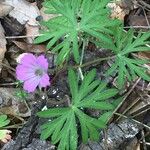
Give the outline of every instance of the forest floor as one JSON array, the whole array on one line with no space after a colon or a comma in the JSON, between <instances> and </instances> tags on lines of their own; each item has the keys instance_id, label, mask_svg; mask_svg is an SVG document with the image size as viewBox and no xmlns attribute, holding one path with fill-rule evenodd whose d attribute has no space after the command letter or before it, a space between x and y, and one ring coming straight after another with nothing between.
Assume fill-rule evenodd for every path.
<instances>
[{"instance_id":1,"label":"forest floor","mask_svg":"<svg viewBox=\"0 0 150 150\"><path fill-rule=\"evenodd\" d=\"M40 140L40 126L44 121L43 119L39 119L35 114L39 111L46 105L50 107L65 105L66 101L64 100L68 92L68 89L66 81L66 72L64 71L53 73L55 55L51 53L47 53L50 66L50 72L52 72L53 84L44 92L50 101L46 101L43 97L43 95L37 91L31 94L26 93L22 91L21 87L18 87L18 83L16 79L16 72L17 60L20 55L24 53L32 53L37 55L45 52L46 48L45 44L41 44L35 45L33 42L35 37L39 35L39 29L40 27L38 22L41 18L50 19L52 15L45 15L42 6L42 0L18 0L18 5L12 7L4 1L0 2L0 113L7 115L10 120L10 124L8 125L7 129L11 131L11 138L4 142L0 141L0 149L5 150L51 150L56 149L57 145L52 145L50 141L46 140L44 141ZM131 84L126 83L126 87L122 94L124 98L122 102L119 106L115 116L111 119L107 128L101 134L100 142L90 142L86 145L80 142L78 146L78 150L146 150L150 149L150 83L149 83L139 78ZM144 33L150 30L150 0L119 0L121 1L109 3L109 7L111 8L111 17L121 19L124 23L124 29L127 30L133 27L138 33L141 29ZM108 54L101 51L96 51L96 46L90 43L87 47L88 52L86 54L85 58L88 62L93 58L97 58L98 55L105 56ZM137 54L139 58L150 59L150 52L140 52ZM100 76L107 66L103 65L101 68L97 65L93 66L98 69L98 73ZM116 76L107 79L115 86ZM92 65L85 68L87 70L92 67ZM89 111L92 115L97 112ZM13 13L12 10L16 7Z\"/></svg>"}]
</instances>

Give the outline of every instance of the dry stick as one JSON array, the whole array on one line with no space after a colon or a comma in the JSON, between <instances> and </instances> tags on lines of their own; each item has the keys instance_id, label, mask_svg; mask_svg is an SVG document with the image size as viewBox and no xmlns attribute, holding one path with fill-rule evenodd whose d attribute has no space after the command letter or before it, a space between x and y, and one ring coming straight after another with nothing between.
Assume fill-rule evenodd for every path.
<instances>
[{"instance_id":1,"label":"dry stick","mask_svg":"<svg viewBox=\"0 0 150 150\"><path fill-rule=\"evenodd\" d=\"M14 82L12 83L0 83L0 86L8 86L17 85L19 83Z\"/></svg>"},{"instance_id":2,"label":"dry stick","mask_svg":"<svg viewBox=\"0 0 150 150\"><path fill-rule=\"evenodd\" d=\"M142 0L140 0L139 3L143 5L149 9L150 9L150 5L145 2Z\"/></svg>"},{"instance_id":3,"label":"dry stick","mask_svg":"<svg viewBox=\"0 0 150 150\"><path fill-rule=\"evenodd\" d=\"M140 97L139 97L134 101L135 102L131 104L122 114L124 114L129 111L132 107L138 103L140 99Z\"/></svg>"},{"instance_id":4,"label":"dry stick","mask_svg":"<svg viewBox=\"0 0 150 150\"><path fill-rule=\"evenodd\" d=\"M139 28L146 29L150 29L150 26L127 26L122 28L125 28L123 29L134 28Z\"/></svg>"},{"instance_id":5,"label":"dry stick","mask_svg":"<svg viewBox=\"0 0 150 150\"><path fill-rule=\"evenodd\" d=\"M26 122L22 123L20 123L12 125L10 125L2 128L6 129L9 129L22 128L23 124L24 126Z\"/></svg>"},{"instance_id":6,"label":"dry stick","mask_svg":"<svg viewBox=\"0 0 150 150\"><path fill-rule=\"evenodd\" d=\"M6 68L11 69L7 71L10 73L15 79L16 77L16 75L12 72L16 72L16 70L10 66L2 62L0 62L0 66L6 67Z\"/></svg>"},{"instance_id":7,"label":"dry stick","mask_svg":"<svg viewBox=\"0 0 150 150\"><path fill-rule=\"evenodd\" d=\"M36 35L30 35L26 36L28 35L18 36L7 36L4 38L9 39L17 39L30 37L36 37L44 35L42 34L38 34Z\"/></svg>"},{"instance_id":8,"label":"dry stick","mask_svg":"<svg viewBox=\"0 0 150 150\"><path fill-rule=\"evenodd\" d=\"M104 140L105 150L109 150L108 145L108 132L107 134L108 129L104 129Z\"/></svg>"},{"instance_id":9,"label":"dry stick","mask_svg":"<svg viewBox=\"0 0 150 150\"><path fill-rule=\"evenodd\" d=\"M146 142L144 143L149 146L150 146L150 143ZM140 143L143 143L141 140Z\"/></svg>"},{"instance_id":10,"label":"dry stick","mask_svg":"<svg viewBox=\"0 0 150 150\"><path fill-rule=\"evenodd\" d=\"M150 108L146 108L148 109L141 111L143 112L138 112L140 113L133 115L135 116L131 116L134 118L148 111L149 109L150 111Z\"/></svg>"},{"instance_id":11,"label":"dry stick","mask_svg":"<svg viewBox=\"0 0 150 150\"><path fill-rule=\"evenodd\" d=\"M150 27L149 21L145 12L144 8L142 7L146 21L148 26Z\"/></svg>"},{"instance_id":12,"label":"dry stick","mask_svg":"<svg viewBox=\"0 0 150 150\"><path fill-rule=\"evenodd\" d=\"M141 131L142 135L143 139L142 137L143 145L143 149L146 150L147 150L147 147L145 143L146 143L145 139L145 135L143 130Z\"/></svg>"},{"instance_id":13,"label":"dry stick","mask_svg":"<svg viewBox=\"0 0 150 150\"><path fill-rule=\"evenodd\" d=\"M113 112L112 117L114 113L115 115L115 111L116 113L117 111L122 105L124 103L126 99L131 93L136 86L139 82L141 79L142 78L138 78L134 85L132 87L126 94L122 101ZM118 119L116 120L117 122L120 118L119 116ZM111 118L110 118L108 122L109 122Z\"/></svg>"},{"instance_id":14,"label":"dry stick","mask_svg":"<svg viewBox=\"0 0 150 150\"><path fill-rule=\"evenodd\" d=\"M144 9L148 11L150 11L150 9L149 9L145 7ZM138 6L143 7L141 4L137 4Z\"/></svg>"},{"instance_id":15,"label":"dry stick","mask_svg":"<svg viewBox=\"0 0 150 150\"><path fill-rule=\"evenodd\" d=\"M2 62L0 62L0 66L1 65L15 72L16 70L10 66L9 66L6 64Z\"/></svg>"},{"instance_id":16,"label":"dry stick","mask_svg":"<svg viewBox=\"0 0 150 150\"><path fill-rule=\"evenodd\" d=\"M149 130L150 130L150 126L147 125L142 123L143 122L140 122L134 119L130 118L132 121L138 124L143 126ZM116 115L120 117L122 117L128 119L128 117L119 113L113 113Z\"/></svg>"}]
</instances>

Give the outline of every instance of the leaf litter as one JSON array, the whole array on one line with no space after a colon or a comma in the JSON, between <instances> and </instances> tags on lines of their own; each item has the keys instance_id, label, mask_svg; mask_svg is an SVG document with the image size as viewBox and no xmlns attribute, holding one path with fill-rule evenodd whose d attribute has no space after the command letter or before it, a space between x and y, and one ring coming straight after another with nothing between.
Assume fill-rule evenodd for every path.
<instances>
[{"instance_id":1,"label":"leaf litter","mask_svg":"<svg viewBox=\"0 0 150 150\"><path fill-rule=\"evenodd\" d=\"M25 0L4 0L0 5L4 7L0 7L0 15L5 21L5 16L11 17L17 20L19 24L24 26L25 30L20 32L17 36L12 34L14 37L9 39L8 31L6 29L4 30L2 25L0 25L0 62L3 62L4 59L8 60L8 65L15 69L17 63L11 63L21 54L25 52L31 52L37 54L41 54L46 51L46 47L42 44L36 45L33 44L34 37L38 35L40 26L36 19L40 14L40 8L37 7L35 3L28 2ZM41 95L35 92L31 98L29 95L29 100L23 101L22 92L19 88L15 89L17 84L13 76L8 72L5 79L11 78L11 83L7 82L0 82L1 90L3 93L7 93L9 88L11 88L13 92L12 97L8 97L8 95L1 96L2 100L6 102L6 98L8 99L8 103L5 106L2 101L0 112L8 115L14 121L11 121L11 125L20 124L22 125L15 128L21 128L19 134L13 131L13 141L9 142L3 146L2 150L20 149L24 145L26 149L30 148L34 149L36 145L43 146L43 150L47 148L54 149L55 147L48 142L42 143L39 138L35 137L28 132L29 128L33 134L38 135L39 131L34 130L35 127L40 128L36 125L42 124L34 115L37 108L31 106L35 105L40 108L45 102L41 103L39 99L39 105L34 99L38 99L41 97L46 97L46 95ZM89 142L88 145L80 145L78 149L83 149L87 146L88 149L92 150L105 149L106 147L111 149L115 149L122 146L127 139L134 139L137 145L142 141L138 140L136 134L139 133L141 128L137 126L133 120L130 121L130 118L123 118L126 116L135 115L137 119L141 120L144 118L144 123L149 124L148 120L145 116L149 113L149 84L140 79L136 85L134 83L126 87L126 91L124 93L131 90L130 96L125 99L124 103L117 112L116 117L119 113L125 115L121 117L120 122L115 122L115 116L112 122L109 126L107 132L102 134L102 140L97 143ZM135 1L129 1L123 0L116 3L110 4L109 5L112 9L112 18L118 18L125 22L125 28L137 28L137 32L142 28L143 31L147 31L149 26L149 19L150 15L148 10L148 6L150 5L148 1L142 1L143 3ZM60 83L56 82L53 90L49 92L50 98L57 102L55 104L49 103L50 107L55 107L58 101L58 105L66 105L64 102L60 103L60 99L66 99L65 95L68 94L68 88L63 88L67 86L66 79L66 74L62 73L57 77L61 79ZM149 59L149 52L139 52L136 57L140 58ZM108 67L104 66L98 71L99 75L99 78L103 78L103 72ZM19 91L21 97L14 100L15 102L10 103L11 99L14 99L16 93L15 90ZM49 19L55 17L52 15L47 16L43 16L44 19ZM26 141L22 140L27 136L33 140L30 143L28 137ZM5 66L8 71L7 66L0 65L1 73ZM97 54L95 45L92 49L96 56ZM53 65L49 70L53 77ZM91 115L94 115L95 111L87 110ZM9 51L12 46L13 48L15 44L16 46L11 53ZM88 60L92 56L89 54L86 56ZM19 108L23 114L19 113L19 119L18 116L18 112ZM110 79L106 80L115 80L115 76ZM87 72L91 66L85 69ZM23 127L23 124L26 122L28 123ZM99 64L94 67L99 68ZM146 16L144 15L144 11L146 11ZM103 55L100 50L99 54ZM26 111L22 110L26 107ZM127 145L131 145L127 141ZM53 57L52 54L50 54L50 57ZM128 111L125 109L130 108ZM107 133L107 139L105 137ZM22 141L22 146L20 142L20 141ZM21 37L23 34L24 38ZM22 133L25 131L26 134ZM3 79L3 76L0 77ZM13 56L15 53L15 57ZM56 93L53 91L57 91ZM34 126L32 126L32 122ZM143 141L143 145L145 144Z\"/></svg>"}]
</instances>

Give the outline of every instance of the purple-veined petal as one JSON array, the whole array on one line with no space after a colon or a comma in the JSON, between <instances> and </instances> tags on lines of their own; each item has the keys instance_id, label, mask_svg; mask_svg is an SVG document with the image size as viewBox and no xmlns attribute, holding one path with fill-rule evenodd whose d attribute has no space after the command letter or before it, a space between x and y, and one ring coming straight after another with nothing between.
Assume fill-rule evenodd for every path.
<instances>
[{"instance_id":1,"label":"purple-veined petal","mask_svg":"<svg viewBox=\"0 0 150 150\"><path fill-rule=\"evenodd\" d=\"M49 74L44 74L41 78L40 80L39 87L45 87L50 85L50 80L49 82L50 79L48 75Z\"/></svg>"},{"instance_id":2,"label":"purple-veined petal","mask_svg":"<svg viewBox=\"0 0 150 150\"><path fill-rule=\"evenodd\" d=\"M29 53L30 54L27 54L23 57L22 58L20 62L22 63L20 64L24 64L22 65L33 68L36 66L37 66L36 58L33 54Z\"/></svg>"},{"instance_id":3,"label":"purple-veined petal","mask_svg":"<svg viewBox=\"0 0 150 150\"><path fill-rule=\"evenodd\" d=\"M45 59L44 55L39 55L41 56L37 57L37 61L38 65L44 69L46 72L48 68L48 62L46 58Z\"/></svg>"},{"instance_id":4,"label":"purple-veined petal","mask_svg":"<svg viewBox=\"0 0 150 150\"><path fill-rule=\"evenodd\" d=\"M35 77L31 78L27 80L24 82L24 87L23 85L24 91L25 89L28 93L33 92L34 92L40 81L40 78L38 77Z\"/></svg>"},{"instance_id":5,"label":"purple-veined petal","mask_svg":"<svg viewBox=\"0 0 150 150\"><path fill-rule=\"evenodd\" d=\"M16 68L16 75L18 80L20 80L24 81L35 76L34 71L32 68L24 66L25 65L18 65Z\"/></svg>"}]
</instances>

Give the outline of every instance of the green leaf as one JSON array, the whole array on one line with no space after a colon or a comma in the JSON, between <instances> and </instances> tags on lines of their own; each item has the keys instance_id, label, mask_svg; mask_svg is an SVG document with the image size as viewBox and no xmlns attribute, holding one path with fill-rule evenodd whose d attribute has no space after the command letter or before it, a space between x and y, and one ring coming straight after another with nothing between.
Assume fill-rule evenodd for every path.
<instances>
[{"instance_id":1,"label":"green leaf","mask_svg":"<svg viewBox=\"0 0 150 150\"><path fill-rule=\"evenodd\" d=\"M114 43L112 44L110 44L109 49L113 51L114 55L116 56L114 62L106 72L105 74L108 76L108 75L112 75L117 73L117 84L119 89L121 89L124 85L126 80L130 81L130 82L136 78L137 75L145 80L149 81L150 79L149 75L146 73L146 69L144 66L144 64L149 63L149 61L140 59L133 58L131 57L131 53L141 51L150 51L150 47L149 47L145 44L149 43L150 33L150 32L142 33L141 32L136 36L138 37L134 38L134 33L133 29L131 29L126 32L123 31L123 27L116 27L116 29L113 29Z\"/></svg>"},{"instance_id":2,"label":"green leaf","mask_svg":"<svg viewBox=\"0 0 150 150\"><path fill-rule=\"evenodd\" d=\"M46 41L52 38L53 36L53 35L49 33L51 32L42 32L42 35L36 38L34 41L35 44L41 43Z\"/></svg>"},{"instance_id":3,"label":"green leaf","mask_svg":"<svg viewBox=\"0 0 150 150\"><path fill-rule=\"evenodd\" d=\"M70 111L70 108L53 108L51 109L45 110L37 113L38 116L41 117L48 118L53 117L60 116Z\"/></svg>"},{"instance_id":4,"label":"green leaf","mask_svg":"<svg viewBox=\"0 0 150 150\"><path fill-rule=\"evenodd\" d=\"M78 84L77 77L75 73L72 69L69 69L68 76L69 85L71 94L72 96L72 100L75 105L78 100L78 96L77 98L78 92Z\"/></svg>"},{"instance_id":5,"label":"green leaf","mask_svg":"<svg viewBox=\"0 0 150 150\"><path fill-rule=\"evenodd\" d=\"M123 69L125 69L125 65L124 61L120 58L119 63L118 76L117 83L119 88L121 89L123 87L125 80L125 73L124 75L125 70Z\"/></svg>"},{"instance_id":6,"label":"green leaf","mask_svg":"<svg viewBox=\"0 0 150 150\"><path fill-rule=\"evenodd\" d=\"M99 120L107 124L108 120L110 119L112 115L112 111L109 111L103 114L99 117Z\"/></svg>"},{"instance_id":7,"label":"green leaf","mask_svg":"<svg viewBox=\"0 0 150 150\"><path fill-rule=\"evenodd\" d=\"M89 95L86 97L81 101L82 103L85 102L90 101L91 102L98 101L102 101L106 99L108 99L114 96L118 93L118 90L116 89L107 89L109 90L105 90L101 92L96 91L98 92L94 92Z\"/></svg>"},{"instance_id":8,"label":"green leaf","mask_svg":"<svg viewBox=\"0 0 150 150\"><path fill-rule=\"evenodd\" d=\"M110 68L106 71L105 75L108 76L112 74L116 71L117 71L118 65L118 60L116 58L116 62L112 64Z\"/></svg>"},{"instance_id":9,"label":"green leaf","mask_svg":"<svg viewBox=\"0 0 150 150\"><path fill-rule=\"evenodd\" d=\"M91 103L91 101L86 101L88 102L81 103L79 107L90 108L95 109L106 110L110 110L114 108L113 105L107 102L95 102Z\"/></svg>"},{"instance_id":10,"label":"green leaf","mask_svg":"<svg viewBox=\"0 0 150 150\"><path fill-rule=\"evenodd\" d=\"M56 61L57 65L61 65L63 62L68 60L68 56L73 54L75 62L79 64L80 56L80 48L79 43L82 43L83 41L82 37L87 34L98 39L102 42L106 42L112 45L113 44L112 39L109 35L113 33L110 28L116 26L116 24L121 24L116 20L112 20L109 16L110 12L109 12L107 7L108 0L69 0L45 0L45 2L43 3L46 8L46 13L54 14L54 17L48 20L49 21L44 21L40 24L44 27L42 36L38 37L35 39L35 43L41 43L47 41L48 41L47 49L49 49L52 51L56 51L58 52L58 56ZM67 39L68 41L68 45L69 43L67 50L64 49L66 43L62 41L66 40ZM60 46L56 46L56 42L58 45ZM61 43L61 46L58 44Z\"/></svg>"},{"instance_id":11,"label":"green leaf","mask_svg":"<svg viewBox=\"0 0 150 150\"><path fill-rule=\"evenodd\" d=\"M99 129L102 129L106 127L106 123L105 119L98 119L90 116L85 113L84 109L86 108L90 109L105 110L110 110L114 109L114 105L106 101L110 98L117 94L118 90L114 89L107 89L106 86L107 84L103 82L100 83L100 81L95 79L96 74L96 70L94 69L89 72L86 74L84 74L84 79L83 81L79 81L78 82L76 73L71 69L69 69L68 74L68 81L70 89L70 93L71 93L69 105L68 107L60 108L51 108L47 110L39 112L38 111L38 116L45 118L49 118L50 119L47 123L43 124L41 129L42 129L41 137L42 139L46 139L50 137L53 144L59 143L58 144L58 148L59 150L66 149L76 150L77 148L78 139L79 135L77 133L77 128L81 128L82 137L82 141L85 143L90 139L96 141L99 139ZM102 101L99 100L104 100Z\"/></svg>"},{"instance_id":12,"label":"green leaf","mask_svg":"<svg viewBox=\"0 0 150 150\"><path fill-rule=\"evenodd\" d=\"M9 124L10 122L10 120L8 120L6 115L0 115L0 128L1 128Z\"/></svg>"}]
</instances>

